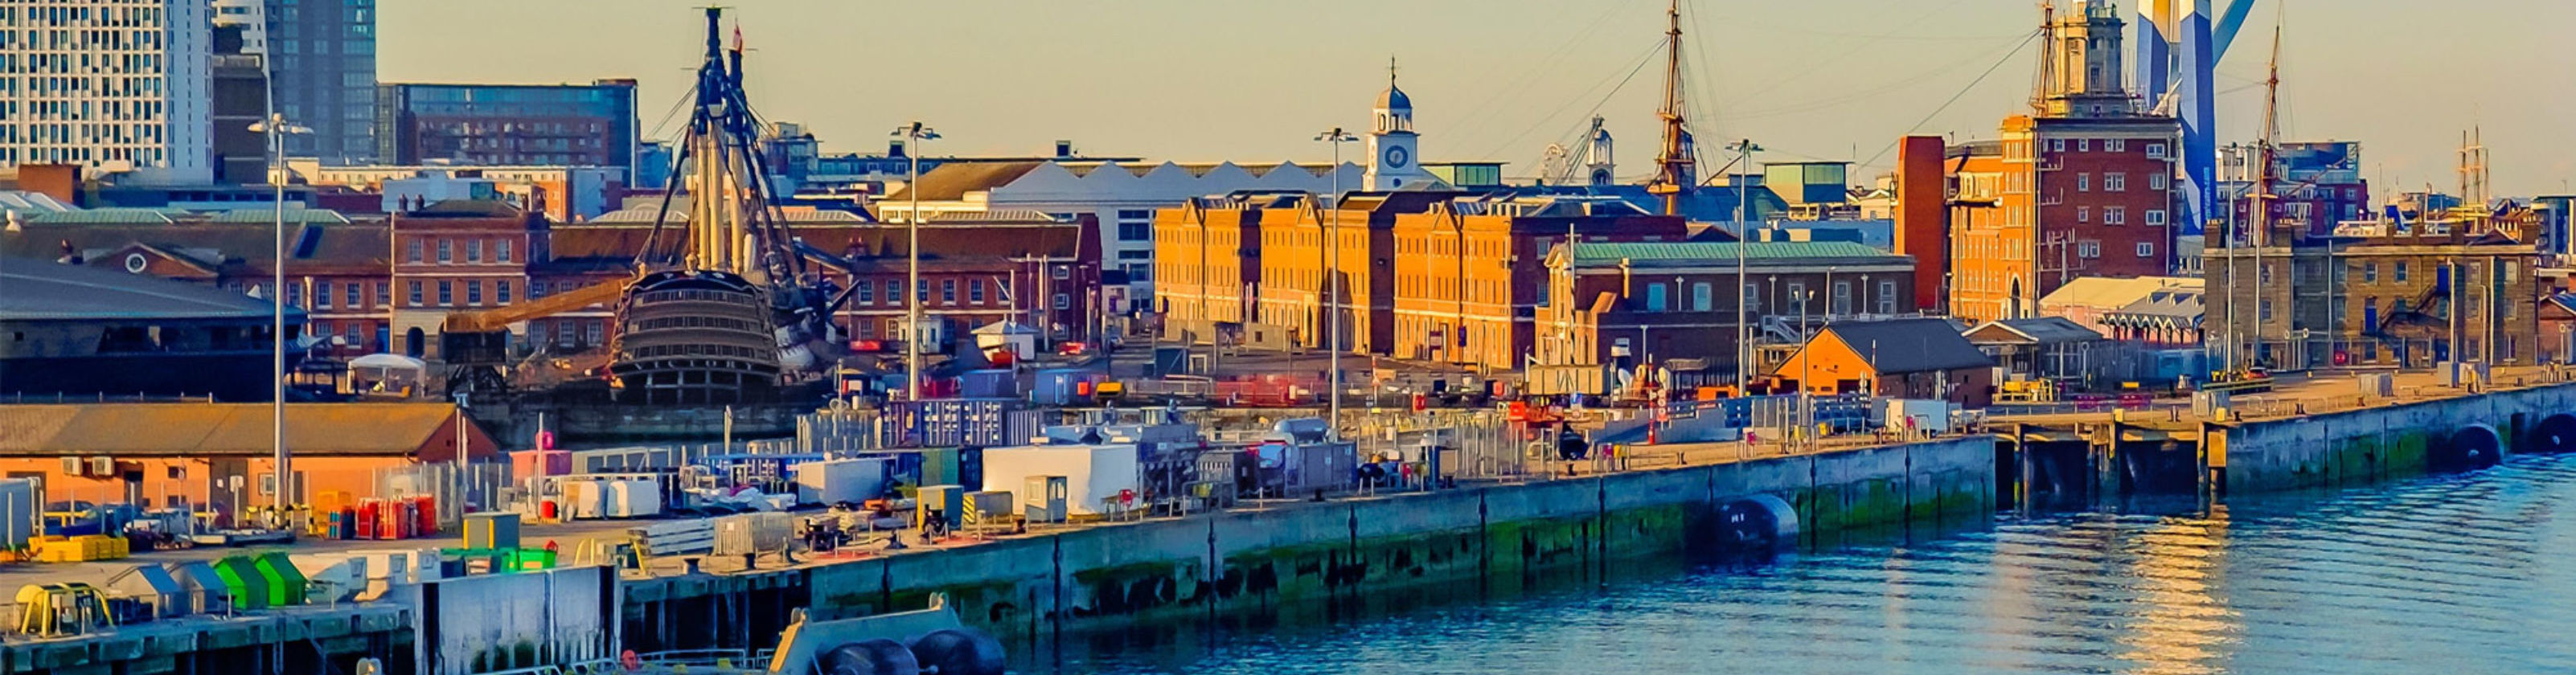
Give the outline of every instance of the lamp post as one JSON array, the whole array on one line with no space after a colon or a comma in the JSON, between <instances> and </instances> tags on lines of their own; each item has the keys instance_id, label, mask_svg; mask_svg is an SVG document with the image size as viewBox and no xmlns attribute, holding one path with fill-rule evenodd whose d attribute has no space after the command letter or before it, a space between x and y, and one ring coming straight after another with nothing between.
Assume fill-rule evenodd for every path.
<instances>
[{"instance_id":1,"label":"lamp post","mask_svg":"<svg viewBox=\"0 0 2576 675\"><path fill-rule=\"evenodd\" d=\"M1752 361L1751 340L1744 294L1748 288L1746 245L1749 241L1749 180L1737 178L1736 236L1740 239L1736 248L1736 267L1737 287L1736 318L1737 338L1736 391L1739 396L1745 395L1749 385L1749 365ZM1741 139L1725 147L1739 154L1737 164L1740 171L1749 168L1750 154L1763 149L1748 139Z\"/></svg>"},{"instance_id":2,"label":"lamp post","mask_svg":"<svg viewBox=\"0 0 2576 675\"><path fill-rule=\"evenodd\" d=\"M904 342L906 361L906 400L918 400L921 392L921 354L918 342L921 336L921 321L920 304L924 290L921 285L919 261L920 190L919 186L921 145L926 141L940 138L939 134L917 120L894 130L891 135L907 139L906 147L909 163L906 191L911 205L907 222L907 282L904 291L906 318Z\"/></svg>"},{"instance_id":3,"label":"lamp post","mask_svg":"<svg viewBox=\"0 0 2576 675\"><path fill-rule=\"evenodd\" d=\"M1327 331L1329 404L1328 439L1338 442L1343 376L1340 366L1342 322L1341 317L1346 300L1343 296L1343 282L1339 260L1339 199L1341 195L1341 149L1343 144L1359 140L1339 126L1320 132L1313 140L1329 143L1333 148L1331 208L1328 212L1326 262L1331 291L1326 308L1329 314Z\"/></svg>"},{"instance_id":4,"label":"lamp post","mask_svg":"<svg viewBox=\"0 0 2576 675\"><path fill-rule=\"evenodd\" d=\"M311 129L287 123L283 116L274 112L273 90L268 105L272 110L264 119L249 126L250 131L267 135L270 148L269 176L273 189L274 242L273 281L270 294L273 306L272 330L275 377L273 384L273 455L274 505L284 507L291 503L291 455L284 439L287 366L285 334L286 286L287 239L284 206L286 178L283 163L283 135L311 133Z\"/></svg>"}]
</instances>

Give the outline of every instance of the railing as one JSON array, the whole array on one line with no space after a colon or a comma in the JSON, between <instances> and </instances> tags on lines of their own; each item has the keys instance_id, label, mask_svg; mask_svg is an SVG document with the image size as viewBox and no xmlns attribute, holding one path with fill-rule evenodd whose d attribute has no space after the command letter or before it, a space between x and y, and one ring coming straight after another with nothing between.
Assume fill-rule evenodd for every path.
<instances>
[{"instance_id":1,"label":"railing","mask_svg":"<svg viewBox=\"0 0 2576 675\"><path fill-rule=\"evenodd\" d=\"M131 594L99 589L99 603L73 601L69 606L53 608L54 619L46 625L31 627L27 624L29 605L18 602L0 603L0 638L0 642L54 639L113 632L117 627L188 617L230 618L303 608L334 608L343 604L338 599L339 585L326 581L307 581L305 596L318 602L251 609L249 603L228 593L198 590L169 594Z\"/></svg>"}]
</instances>

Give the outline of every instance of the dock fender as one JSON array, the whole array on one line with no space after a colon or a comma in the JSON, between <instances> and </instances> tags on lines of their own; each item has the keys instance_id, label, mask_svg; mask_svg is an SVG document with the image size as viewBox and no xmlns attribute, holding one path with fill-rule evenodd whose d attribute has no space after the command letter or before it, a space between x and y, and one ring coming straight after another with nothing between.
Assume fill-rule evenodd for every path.
<instances>
[{"instance_id":1,"label":"dock fender","mask_svg":"<svg viewBox=\"0 0 2576 675\"><path fill-rule=\"evenodd\" d=\"M1766 548L1797 541L1800 533L1800 518L1793 506L1779 497L1767 493L1723 498L1717 501L1716 517L1705 545L1721 549Z\"/></svg>"},{"instance_id":2,"label":"dock fender","mask_svg":"<svg viewBox=\"0 0 2576 675\"><path fill-rule=\"evenodd\" d=\"M2536 452L2558 453L2576 451L2576 414L2558 413L2543 419L2529 434L2528 444L2530 449Z\"/></svg>"},{"instance_id":3,"label":"dock fender","mask_svg":"<svg viewBox=\"0 0 2576 675\"><path fill-rule=\"evenodd\" d=\"M2472 471L2494 466L2501 461L2503 449L2500 435L2492 426L2484 424L2471 424L2453 430L2444 441L2435 448L2432 457L2428 458L2429 468L2436 471Z\"/></svg>"}]
</instances>

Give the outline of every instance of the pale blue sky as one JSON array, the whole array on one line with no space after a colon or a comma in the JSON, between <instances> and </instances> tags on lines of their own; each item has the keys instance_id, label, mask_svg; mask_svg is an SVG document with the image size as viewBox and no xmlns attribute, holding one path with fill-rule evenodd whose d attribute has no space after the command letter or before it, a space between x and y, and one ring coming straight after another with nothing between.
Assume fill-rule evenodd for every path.
<instances>
[{"instance_id":1,"label":"pale blue sky","mask_svg":"<svg viewBox=\"0 0 2576 675\"><path fill-rule=\"evenodd\" d=\"M1620 140L1621 174L1642 174L1653 153L1660 60L1604 99L1661 38L1663 0L737 0L732 11L750 45L753 102L768 119L806 123L833 150L881 150L888 129L918 117L944 132L933 154L1025 154L1049 151L1052 139L1072 138L1085 152L1178 160L1317 160L1327 155L1310 137L1327 126L1364 127L1390 54L1401 60L1404 87L1416 103L1426 160L1509 160L1512 175L1530 174L1545 144L1576 135L1596 105ZM2251 139L2259 116L2263 62L2277 1L2290 3L2283 63L2286 140L2361 139L2375 182L2451 187L2461 130L2482 124L2499 194L2566 193L2576 176L2576 46L2567 42L2576 0L2257 0L2263 3L2220 70L2221 117L2227 139ZM1781 158L1871 159L1907 129L1990 138L2000 117L2023 109L2037 57L2025 48L1973 89L1967 85L2019 43L2036 22L2035 3L2021 0L1691 0L1685 28L1703 140L1752 136ZM651 128L682 95L697 54L699 0L380 0L380 79L400 81L577 82L616 76L643 80L644 123Z\"/></svg>"}]
</instances>

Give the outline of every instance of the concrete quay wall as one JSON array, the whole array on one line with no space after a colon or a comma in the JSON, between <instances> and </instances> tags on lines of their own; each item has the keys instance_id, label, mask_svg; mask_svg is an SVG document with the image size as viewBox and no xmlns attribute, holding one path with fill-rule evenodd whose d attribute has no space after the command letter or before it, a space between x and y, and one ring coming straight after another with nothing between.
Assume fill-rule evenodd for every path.
<instances>
[{"instance_id":1,"label":"concrete quay wall","mask_svg":"<svg viewBox=\"0 0 2576 675\"><path fill-rule=\"evenodd\" d=\"M2576 450L2567 441L2576 439L2576 383L2484 392L2480 394L2249 423L2212 429L2214 452L2223 452L2225 490L2235 493L2340 485L2419 475L2433 471L2474 469L2493 464L2500 456L2523 452Z\"/></svg>"},{"instance_id":2,"label":"concrete quay wall","mask_svg":"<svg viewBox=\"0 0 2576 675\"><path fill-rule=\"evenodd\" d=\"M417 619L409 608L395 605L354 605L339 607L307 607L227 618L193 617L124 626L105 633L9 644L0 649L0 674L101 675L190 675L204 673L265 673L276 667L288 672L348 672L357 659L412 653Z\"/></svg>"},{"instance_id":3,"label":"concrete quay wall","mask_svg":"<svg viewBox=\"0 0 2576 675\"><path fill-rule=\"evenodd\" d=\"M1988 516L1994 505L1994 444L1989 438L1968 438L1704 466L1683 467L1226 513L1196 518L1102 526L950 550L821 566L808 570L809 605L823 615L865 614L922 607L931 593L944 593L969 621L1003 633L1038 631L1050 621L1084 623L1333 597L1430 581L1469 578L1508 581L1535 570L1690 550L1725 535L1724 519L1748 513L1780 518L1762 526L1789 535L1904 522L1910 518Z\"/></svg>"}]
</instances>

